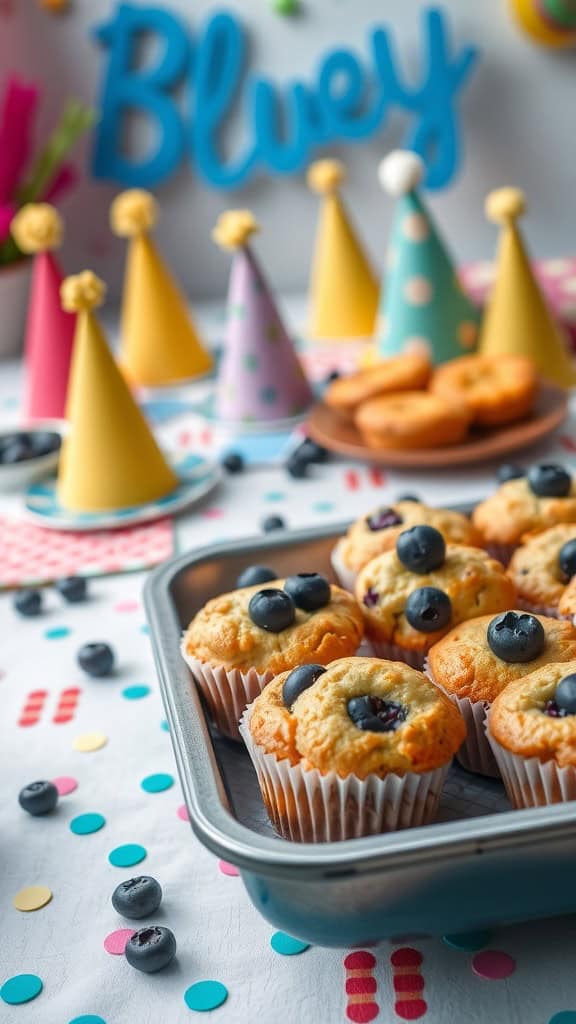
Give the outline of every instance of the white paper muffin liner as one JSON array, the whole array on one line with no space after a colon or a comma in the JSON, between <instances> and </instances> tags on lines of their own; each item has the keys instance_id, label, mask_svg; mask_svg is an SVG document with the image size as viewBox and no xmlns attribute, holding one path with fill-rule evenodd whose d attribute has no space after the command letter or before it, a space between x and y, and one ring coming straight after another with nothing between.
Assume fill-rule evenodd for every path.
<instances>
[{"instance_id":1,"label":"white paper muffin liner","mask_svg":"<svg viewBox=\"0 0 576 1024\"><path fill-rule=\"evenodd\" d=\"M550 607L530 602L520 597L517 597L516 602L517 609L529 612L529 613L554 618L558 618L558 608Z\"/></svg>"},{"instance_id":2,"label":"white paper muffin liner","mask_svg":"<svg viewBox=\"0 0 576 1024\"><path fill-rule=\"evenodd\" d=\"M505 566L507 566L514 553L519 545L517 544L504 544L490 543L486 542L484 546L488 554L499 561Z\"/></svg>"},{"instance_id":3,"label":"white paper muffin liner","mask_svg":"<svg viewBox=\"0 0 576 1024\"><path fill-rule=\"evenodd\" d=\"M354 593L355 585L359 572L348 567L343 560L342 551L344 539L342 537L331 551L331 564L337 580L342 587L349 592Z\"/></svg>"},{"instance_id":4,"label":"white paper muffin liner","mask_svg":"<svg viewBox=\"0 0 576 1024\"><path fill-rule=\"evenodd\" d=\"M274 676L273 672L258 673L254 667L246 672L235 669L231 670L220 666L213 666L198 659L186 652L183 641L181 648L182 656L191 670L208 706L211 719L221 733L234 740L241 741L238 723L248 704L252 703Z\"/></svg>"},{"instance_id":5,"label":"white paper muffin liner","mask_svg":"<svg viewBox=\"0 0 576 1024\"><path fill-rule=\"evenodd\" d=\"M463 716L466 727L466 737L455 756L462 767L471 772L494 778L500 778L500 772L486 735L486 716L490 706L488 702L480 701L474 702L466 697L461 697L447 690L436 680L426 659L424 670L433 684L437 686L455 705Z\"/></svg>"},{"instance_id":6,"label":"white paper muffin liner","mask_svg":"<svg viewBox=\"0 0 576 1024\"><path fill-rule=\"evenodd\" d=\"M279 761L275 756L254 743L249 726L252 710L249 706L240 721L240 732L256 770L264 802L275 829L283 838L299 842L330 842L362 837L430 823L436 815L449 764L426 774L409 773L403 777L391 774L382 779L374 774L363 781L352 775L342 780L334 771L323 776L316 768L304 769L299 765L292 766L288 760Z\"/></svg>"},{"instance_id":7,"label":"white paper muffin liner","mask_svg":"<svg viewBox=\"0 0 576 1024\"><path fill-rule=\"evenodd\" d=\"M512 753L499 744L488 729L488 739L499 767L509 800L513 807L517 809L545 806L552 804L576 800L576 767L572 766L559 767L555 760L543 762L536 758L526 758Z\"/></svg>"},{"instance_id":8,"label":"white paper muffin liner","mask_svg":"<svg viewBox=\"0 0 576 1024\"><path fill-rule=\"evenodd\" d=\"M426 652L416 651L404 648L400 645L387 643L369 638L368 642L375 656L384 660L399 661L403 662L418 670L423 671L426 659Z\"/></svg>"}]
</instances>

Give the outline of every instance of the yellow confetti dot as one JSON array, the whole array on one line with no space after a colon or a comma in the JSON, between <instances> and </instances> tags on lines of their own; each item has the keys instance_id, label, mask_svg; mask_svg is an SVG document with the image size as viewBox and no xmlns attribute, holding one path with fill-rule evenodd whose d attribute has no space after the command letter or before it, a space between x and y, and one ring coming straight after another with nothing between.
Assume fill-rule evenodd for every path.
<instances>
[{"instance_id":1,"label":"yellow confetti dot","mask_svg":"<svg viewBox=\"0 0 576 1024\"><path fill-rule=\"evenodd\" d=\"M53 895L50 889L45 886L30 886L19 891L15 896L13 900L13 905L18 911L29 912L40 909L48 904L51 900Z\"/></svg>"},{"instance_id":2,"label":"yellow confetti dot","mask_svg":"<svg viewBox=\"0 0 576 1024\"><path fill-rule=\"evenodd\" d=\"M105 746L108 741L107 735L95 732L82 734L76 737L73 742L73 748L78 751L83 752L90 752L98 750Z\"/></svg>"}]
</instances>

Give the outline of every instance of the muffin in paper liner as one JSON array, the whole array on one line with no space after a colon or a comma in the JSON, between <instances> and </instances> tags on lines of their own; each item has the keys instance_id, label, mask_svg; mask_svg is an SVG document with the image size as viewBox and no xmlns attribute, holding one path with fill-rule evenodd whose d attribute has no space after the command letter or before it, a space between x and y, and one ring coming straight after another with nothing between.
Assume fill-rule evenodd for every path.
<instances>
[{"instance_id":1,"label":"muffin in paper liner","mask_svg":"<svg viewBox=\"0 0 576 1024\"><path fill-rule=\"evenodd\" d=\"M425 659L424 670L431 682L439 688L456 706L464 719L467 733L464 741L455 755L456 759L463 768L471 772L494 778L500 778L500 772L486 736L486 718L490 705L485 701L472 701L467 697L460 697L442 687L434 677L429 664L428 658Z\"/></svg>"},{"instance_id":2,"label":"muffin in paper liner","mask_svg":"<svg viewBox=\"0 0 576 1024\"><path fill-rule=\"evenodd\" d=\"M334 547L331 552L331 563L337 582L346 590L353 594L355 585L358 575L358 571L349 568L345 563L342 555L342 551L345 538L341 538Z\"/></svg>"},{"instance_id":3,"label":"muffin in paper liner","mask_svg":"<svg viewBox=\"0 0 576 1024\"><path fill-rule=\"evenodd\" d=\"M375 657L391 661L401 661L420 671L424 671L426 659L426 652L408 649L396 644L382 642L375 639L366 639L365 642L371 649Z\"/></svg>"},{"instance_id":4,"label":"muffin in paper liner","mask_svg":"<svg viewBox=\"0 0 576 1024\"><path fill-rule=\"evenodd\" d=\"M383 778L373 775L362 780L353 775L341 779L333 770L325 775L315 768L304 769L300 764L292 766L288 760L281 760L254 743L249 725L252 708L248 707L241 719L239 729L257 773L263 799L270 818L276 830L283 838L299 842L328 842L369 836L430 823L436 815L449 764L424 774L409 773L402 777L391 773Z\"/></svg>"},{"instance_id":5,"label":"muffin in paper liner","mask_svg":"<svg viewBox=\"0 0 576 1024\"><path fill-rule=\"evenodd\" d=\"M487 728L487 737L500 771L510 802L515 809L546 806L553 804L576 800L576 767L571 765L560 767L554 759L544 762L535 757L526 758L506 750L489 732L489 718Z\"/></svg>"},{"instance_id":6,"label":"muffin in paper liner","mask_svg":"<svg viewBox=\"0 0 576 1024\"><path fill-rule=\"evenodd\" d=\"M182 656L192 672L198 686L206 701L211 719L221 733L231 739L240 741L239 721L247 705L252 703L274 676L272 672L259 673L253 667L246 672L235 669L227 669L221 666L212 666L188 654L183 640L181 646Z\"/></svg>"}]
</instances>

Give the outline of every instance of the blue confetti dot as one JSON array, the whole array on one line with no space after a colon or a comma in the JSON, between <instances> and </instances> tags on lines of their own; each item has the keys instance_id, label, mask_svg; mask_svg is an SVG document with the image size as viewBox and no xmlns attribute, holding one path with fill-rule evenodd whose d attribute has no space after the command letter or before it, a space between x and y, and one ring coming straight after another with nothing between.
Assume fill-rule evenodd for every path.
<instances>
[{"instance_id":1,"label":"blue confetti dot","mask_svg":"<svg viewBox=\"0 0 576 1024\"><path fill-rule=\"evenodd\" d=\"M151 691L149 686L145 685L134 685L124 688L122 691L122 696L128 700L138 700L147 696Z\"/></svg>"},{"instance_id":2,"label":"blue confetti dot","mask_svg":"<svg viewBox=\"0 0 576 1024\"><path fill-rule=\"evenodd\" d=\"M286 499L286 495L284 492L276 491L271 491L264 494L263 497L264 500L270 502L280 502Z\"/></svg>"},{"instance_id":3,"label":"blue confetti dot","mask_svg":"<svg viewBox=\"0 0 576 1024\"><path fill-rule=\"evenodd\" d=\"M150 631L149 627L147 624L143 624L140 628L140 632L145 635L149 635Z\"/></svg>"},{"instance_id":4,"label":"blue confetti dot","mask_svg":"<svg viewBox=\"0 0 576 1024\"><path fill-rule=\"evenodd\" d=\"M71 831L77 835L86 835L94 833L102 829L106 822L104 816L98 813L84 813L72 819L69 826Z\"/></svg>"},{"instance_id":5,"label":"blue confetti dot","mask_svg":"<svg viewBox=\"0 0 576 1024\"><path fill-rule=\"evenodd\" d=\"M126 844L115 848L111 851L108 857L109 862L114 866L121 867L130 867L138 864L146 858L147 852L145 848L138 844Z\"/></svg>"},{"instance_id":6,"label":"blue confetti dot","mask_svg":"<svg viewBox=\"0 0 576 1024\"><path fill-rule=\"evenodd\" d=\"M479 930L477 931L466 932L455 934L448 934L443 936L443 942L448 946L453 949L464 952L475 952L483 949L488 946L492 938L492 933L487 930Z\"/></svg>"},{"instance_id":7,"label":"blue confetti dot","mask_svg":"<svg viewBox=\"0 0 576 1024\"><path fill-rule=\"evenodd\" d=\"M285 933L278 931L273 934L271 938L270 943L275 952L281 955L288 956L297 955L304 952L309 948L309 944L292 937Z\"/></svg>"},{"instance_id":8,"label":"blue confetti dot","mask_svg":"<svg viewBox=\"0 0 576 1024\"><path fill-rule=\"evenodd\" d=\"M548 1024L576 1024L576 1011L572 1010L565 1010L557 1013L549 1020Z\"/></svg>"},{"instance_id":9,"label":"blue confetti dot","mask_svg":"<svg viewBox=\"0 0 576 1024\"><path fill-rule=\"evenodd\" d=\"M162 730L169 733L170 732L170 728L169 723L166 719L161 722L161 726L160 726Z\"/></svg>"},{"instance_id":10,"label":"blue confetti dot","mask_svg":"<svg viewBox=\"0 0 576 1024\"><path fill-rule=\"evenodd\" d=\"M213 1010L222 1005L226 1000L228 996L228 990L223 984L217 981L207 980L195 983L187 989L184 995L184 1000L187 1006L192 1010L201 1012Z\"/></svg>"},{"instance_id":11,"label":"blue confetti dot","mask_svg":"<svg viewBox=\"0 0 576 1024\"><path fill-rule=\"evenodd\" d=\"M152 793L159 793L171 788L174 783L174 778L170 774L158 773L144 778L141 783L141 787L145 792Z\"/></svg>"},{"instance_id":12,"label":"blue confetti dot","mask_svg":"<svg viewBox=\"0 0 576 1024\"><path fill-rule=\"evenodd\" d=\"M64 638L71 634L71 629L62 625L61 627L55 627L44 630L44 637L47 639L59 639Z\"/></svg>"},{"instance_id":13,"label":"blue confetti dot","mask_svg":"<svg viewBox=\"0 0 576 1024\"><path fill-rule=\"evenodd\" d=\"M312 511L319 513L327 513L332 511L336 508L336 504L333 502L325 501L321 501L316 503L312 506Z\"/></svg>"},{"instance_id":14,"label":"blue confetti dot","mask_svg":"<svg viewBox=\"0 0 576 1024\"><path fill-rule=\"evenodd\" d=\"M71 1024L106 1024L106 1021L102 1017L95 1015L91 1014L87 1014L76 1017L68 1023Z\"/></svg>"},{"instance_id":15,"label":"blue confetti dot","mask_svg":"<svg viewBox=\"0 0 576 1024\"><path fill-rule=\"evenodd\" d=\"M33 974L20 974L9 979L4 983L0 989L0 996L4 1002L10 1005L19 1005L30 1001L36 998L42 990L43 986L42 980L37 976Z\"/></svg>"}]
</instances>

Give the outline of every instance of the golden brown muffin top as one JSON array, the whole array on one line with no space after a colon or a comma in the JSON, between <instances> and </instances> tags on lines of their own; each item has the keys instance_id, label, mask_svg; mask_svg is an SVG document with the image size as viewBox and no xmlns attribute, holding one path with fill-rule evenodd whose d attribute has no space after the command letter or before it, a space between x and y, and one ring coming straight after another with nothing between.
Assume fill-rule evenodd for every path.
<instances>
[{"instance_id":1,"label":"golden brown muffin top","mask_svg":"<svg viewBox=\"0 0 576 1024\"><path fill-rule=\"evenodd\" d=\"M494 495L477 505L473 513L472 521L486 543L511 544L519 543L526 534L540 532L559 523L576 523L576 484L573 479L569 495L562 498L539 497L531 489L526 478L511 480L501 485Z\"/></svg>"},{"instance_id":2,"label":"golden brown muffin top","mask_svg":"<svg viewBox=\"0 0 576 1024\"><path fill-rule=\"evenodd\" d=\"M576 539L576 523L574 524L559 524L529 538L515 551L508 567L508 572L515 584L519 598L533 605L540 605L556 610L569 584L560 567L559 554L561 549L568 541ZM573 606L576 611L576 601Z\"/></svg>"},{"instance_id":3,"label":"golden brown muffin top","mask_svg":"<svg viewBox=\"0 0 576 1024\"><path fill-rule=\"evenodd\" d=\"M513 608L516 596L514 587L501 564L480 549L461 545L447 544L445 561L439 568L425 574L412 573L400 561L395 550L384 553L371 561L361 572L356 583L355 594L364 614L366 635L379 641L397 644L412 651L426 651L457 624L481 614L493 614ZM421 632L413 628L406 619L405 611L407 599L412 592L423 587L437 588L449 596L452 607L451 621L446 627L433 632Z\"/></svg>"},{"instance_id":4,"label":"golden brown muffin top","mask_svg":"<svg viewBox=\"0 0 576 1024\"><path fill-rule=\"evenodd\" d=\"M183 646L185 653L211 665L246 671L252 667L260 672L269 671L275 674L304 662L328 663L336 658L354 654L361 642L363 631L362 613L351 594L332 584L330 603L312 613L296 607L294 624L278 633L269 632L254 623L247 609L253 595L264 589L283 589L284 579L233 591L210 600L195 616L184 635Z\"/></svg>"},{"instance_id":5,"label":"golden brown muffin top","mask_svg":"<svg viewBox=\"0 0 576 1024\"><path fill-rule=\"evenodd\" d=\"M487 615L466 621L457 626L431 648L428 654L428 664L431 677L437 685L461 698L466 697L473 701L485 701L490 703L509 683L545 665L576 660L576 631L570 623L539 615L535 616L543 626L545 634L545 646L540 656L528 662L508 662L501 659L491 650L487 638L488 626L495 616Z\"/></svg>"},{"instance_id":6,"label":"golden brown muffin top","mask_svg":"<svg viewBox=\"0 0 576 1024\"><path fill-rule=\"evenodd\" d=\"M331 663L320 677L297 698L291 709L285 708L282 701L282 688L289 673L284 673L268 685L252 706L249 728L256 744L280 759L289 758L292 764L300 762L304 769L317 768L323 775L333 771L343 778L353 774L362 780L373 774L383 777L392 773L402 776L409 772L424 773L447 764L463 741L466 730L462 717L450 700L421 673L402 663L369 658L344 658ZM395 727L387 731L371 731L355 724L348 710L349 701L364 697L375 698L384 714L391 707L398 716Z\"/></svg>"},{"instance_id":7,"label":"golden brown muffin top","mask_svg":"<svg viewBox=\"0 0 576 1024\"><path fill-rule=\"evenodd\" d=\"M559 664L548 664L509 684L494 701L489 716L489 730L500 745L512 753L527 758L535 757L544 762L554 759L560 767L576 764L576 715L572 714L562 717L550 717L545 711L547 702L553 701L556 689L562 679L576 672L576 660Z\"/></svg>"}]
</instances>

